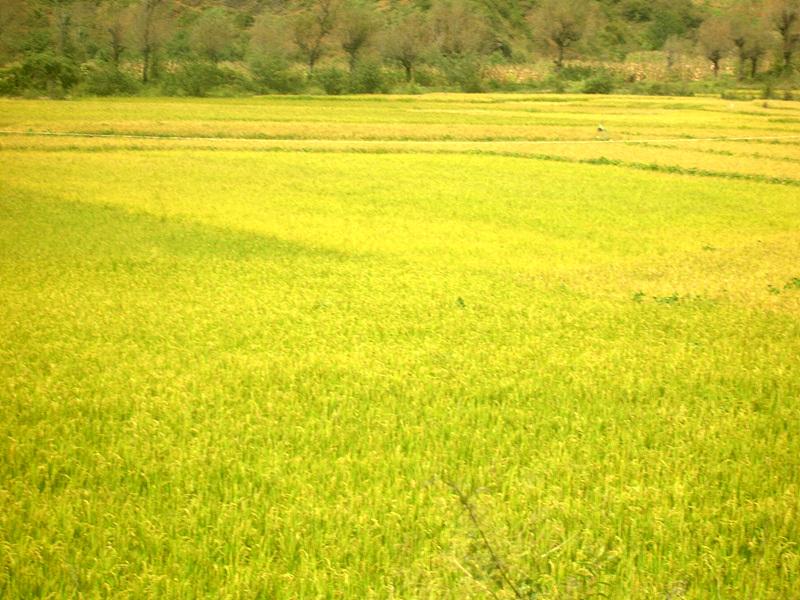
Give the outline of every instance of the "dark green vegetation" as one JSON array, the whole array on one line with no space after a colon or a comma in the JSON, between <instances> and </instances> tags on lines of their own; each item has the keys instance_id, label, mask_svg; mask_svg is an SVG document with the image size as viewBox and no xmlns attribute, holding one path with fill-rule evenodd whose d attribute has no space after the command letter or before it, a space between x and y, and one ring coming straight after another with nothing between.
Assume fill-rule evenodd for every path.
<instances>
[{"instance_id":1,"label":"dark green vegetation","mask_svg":"<svg viewBox=\"0 0 800 600\"><path fill-rule=\"evenodd\" d=\"M2 129L29 133L0 136L0 596L11 598L443 598L786 599L795 596L800 578L800 266L800 206L796 187L800 126L797 103L578 97L438 95L417 97L2 101ZM612 135L625 126L625 143L564 144L593 135L601 117ZM701 141L710 131L758 140ZM67 131L105 132L108 138L70 137ZM766 174L775 181L753 181L736 175ZM34 135L48 129L65 137Z\"/></svg>"},{"instance_id":2,"label":"dark green vegetation","mask_svg":"<svg viewBox=\"0 0 800 600\"><path fill-rule=\"evenodd\" d=\"M65 95L155 95L222 96L305 92L335 94L455 90L475 92L488 90L578 92L606 94L616 91L687 96L699 92L730 93L743 86L766 97L789 95L796 84L800 34L800 0L732 0L714 3L683 0L232 0L3 0L0 6L0 94L61 97Z\"/></svg>"}]
</instances>

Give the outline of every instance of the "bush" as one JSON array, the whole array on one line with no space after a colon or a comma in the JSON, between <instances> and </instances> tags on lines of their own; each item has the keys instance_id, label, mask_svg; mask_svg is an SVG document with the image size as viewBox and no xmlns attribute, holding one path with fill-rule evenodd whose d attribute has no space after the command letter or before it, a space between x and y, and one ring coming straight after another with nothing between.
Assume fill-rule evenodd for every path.
<instances>
[{"instance_id":1,"label":"bush","mask_svg":"<svg viewBox=\"0 0 800 600\"><path fill-rule=\"evenodd\" d=\"M229 69L223 69L212 63L197 61L183 64L173 75L164 79L162 92L168 95L182 95L203 97L208 95L215 90L223 95L232 96L252 91L252 86L245 76Z\"/></svg>"},{"instance_id":2,"label":"bush","mask_svg":"<svg viewBox=\"0 0 800 600\"><path fill-rule=\"evenodd\" d=\"M315 81L322 87L326 94L333 95L339 95L345 92L348 86L348 74L344 71L336 67L330 67L317 70L314 76Z\"/></svg>"},{"instance_id":3,"label":"bush","mask_svg":"<svg viewBox=\"0 0 800 600\"><path fill-rule=\"evenodd\" d=\"M555 93L566 93L566 81L555 74L553 74L545 78L542 83L543 89L551 91Z\"/></svg>"},{"instance_id":4,"label":"bush","mask_svg":"<svg viewBox=\"0 0 800 600\"><path fill-rule=\"evenodd\" d=\"M796 89L800 83L796 79L786 78L776 78L773 76L765 79L761 95L762 99L772 99L795 100L795 95L792 89Z\"/></svg>"},{"instance_id":5,"label":"bush","mask_svg":"<svg viewBox=\"0 0 800 600\"><path fill-rule=\"evenodd\" d=\"M0 93L9 94L20 94L28 92L43 92L53 97L59 97L79 82L80 74L78 67L69 59L55 55L50 52L42 52L28 55L24 59L22 63L0 71Z\"/></svg>"},{"instance_id":6,"label":"bush","mask_svg":"<svg viewBox=\"0 0 800 600\"><path fill-rule=\"evenodd\" d=\"M20 74L18 65L0 69L0 95L13 95L18 94L21 90L19 79Z\"/></svg>"},{"instance_id":7,"label":"bush","mask_svg":"<svg viewBox=\"0 0 800 600\"><path fill-rule=\"evenodd\" d=\"M292 69L287 60L279 56L271 56L252 59L249 66L255 82L261 92L296 93L302 92L305 86L305 76Z\"/></svg>"},{"instance_id":8,"label":"bush","mask_svg":"<svg viewBox=\"0 0 800 600\"><path fill-rule=\"evenodd\" d=\"M490 91L505 92L514 92L525 91L535 89L536 85L526 82L518 82L510 81L500 78L496 78L490 77L487 81L487 87Z\"/></svg>"},{"instance_id":9,"label":"bush","mask_svg":"<svg viewBox=\"0 0 800 600\"><path fill-rule=\"evenodd\" d=\"M645 86L632 88L632 93L639 93L656 96L693 96L694 92L690 88L686 82L655 82Z\"/></svg>"},{"instance_id":10,"label":"bush","mask_svg":"<svg viewBox=\"0 0 800 600\"><path fill-rule=\"evenodd\" d=\"M582 92L588 94L608 94L612 93L615 87L615 81L609 74L598 74L584 82Z\"/></svg>"},{"instance_id":11,"label":"bush","mask_svg":"<svg viewBox=\"0 0 800 600\"><path fill-rule=\"evenodd\" d=\"M419 86L428 88L445 84L441 74L437 69L427 66L419 66L414 71L414 83Z\"/></svg>"},{"instance_id":12,"label":"bush","mask_svg":"<svg viewBox=\"0 0 800 600\"><path fill-rule=\"evenodd\" d=\"M442 67L448 82L453 85L457 85L461 91L469 93L477 93L483 91L484 87L484 72L483 63L476 57L467 57L443 60Z\"/></svg>"},{"instance_id":13,"label":"bush","mask_svg":"<svg viewBox=\"0 0 800 600\"><path fill-rule=\"evenodd\" d=\"M97 96L128 95L132 95L137 93L139 89L139 82L135 78L128 74L121 71L112 65L104 65L90 69L86 77L86 92Z\"/></svg>"},{"instance_id":14,"label":"bush","mask_svg":"<svg viewBox=\"0 0 800 600\"><path fill-rule=\"evenodd\" d=\"M579 65L565 65L556 71L560 78L565 81L579 81L588 80L604 72L595 67Z\"/></svg>"},{"instance_id":15,"label":"bush","mask_svg":"<svg viewBox=\"0 0 800 600\"><path fill-rule=\"evenodd\" d=\"M210 90L224 82L224 78L220 69L215 65L211 63L199 62L191 62L182 66L178 72L176 77L178 85L187 95L202 97L207 95Z\"/></svg>"},{"instance_id":16,"label":"bush","mask_svg":"<svg viewBox=\"0 0 800 600\"><path fill-rule=\"evenodd\" d=\"M358 64L351 76L350 81L350 91L354 93L366 94L385 93L388 91L388 81L384 74L380 63L373 61L365 61Z\"/></svg>"}]
</instances>

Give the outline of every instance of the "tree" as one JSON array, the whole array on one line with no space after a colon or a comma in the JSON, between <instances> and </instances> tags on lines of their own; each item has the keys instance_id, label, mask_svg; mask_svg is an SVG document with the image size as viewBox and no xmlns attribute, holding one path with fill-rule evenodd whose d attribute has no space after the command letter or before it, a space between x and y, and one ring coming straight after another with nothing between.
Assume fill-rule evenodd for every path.
<instances>
[{"instance_id":1,"label":"tree","mask_svg":"<svg viewBox=\"0 0 800 600\"><path fill-rule=\"evenodd\" d=\"M59 56L49 52L32 54L25 57L20 67L20 75L25 87L37 90L45 91L49 94L55 96L59 95L73 86L79 81L79 72L77 66L65 56Z\"/></svg>"},{"instance_id":2,"label":"tree","mask_svg":"<svg viewBox=\"0 0 800 600\"><path fill-rule=\"evenodd\" d=\"M153 77L158 53L166 37L169 24L169 14L166 0L141 0L132 7L131 20L131 43L141 55L142 62L141 69L141 81L146 84Z\"/></svg>"},{"instance_id":3,"label":"tree","mask_svg":"<svg viewBox=\"0 0 800 600\"><path fill-rule=\"evenodd\" d=\"M336 0L317 0L308 8L295 16L291 29L293 42L307 66L309 76L313 73L314 67L326 51L326 40L335 27L338 7Z\"/></svg>"},{"instance_id":4,"label":"tree","mask_svg":"<svg viewBox=\"0 0 800 600\"><path fill-rule=\"evenodd\" d=\"M780 37L780 47L781 67L784 73L788 73L792 68L794 55L800 45L800 0L770 0L767 9L769 22Z\"/></svg>"},{"instance_id":5,"label":"tree","mask_svg":"<svg viewBox=\"0 0 800 600\"><path fill-rule=\"evenodd\" d=\"M4 62L13 58L17 51L26 32L26 27L31 9L28 3L23 0L2 0L0 4L0 62Z\"/></svg>"},{"instance_id":6,"label":"tree","mask_svg":"<svg viewBox=\"0 0 800 600\"><path fill-rule=\"evenodd\" d=\"M666 56L667 63L667 67L670 72L674 72L680 60L691 53L692 47L691 43L683 37L672 35L665 41L663 49Z\"/></svg>"},{"instance_id":7,"label":"tree","mask_svg":"<svg viewBox=\"0 0 800 600\"><path fill-rule=\"evenodd\" d=\"M28 15L30 8L24 0L8 0L4 2L0 2L0 64L13 59L21 43L21 41L27 32L27 27Z\"/></svg>"},{"instance_id":8,"label":"tree","mask_svg":"<svg viewBox=\"0 0 800 600\"><path fill-rule=\"evenodd\" d=\"M730 50L732 45L731 36L731 30L729 22L719 17L711 17L702 23L698 31L698 41L705 57L712 63L714 77L718 76L721 60Z\"/></svg>"},{"instance_id":9,"label":"tree","mask_svg":"<svg viewBox=\"0 0 800 600\"><path fill-rule=\"evenodd\" d=\"M264 90L282 93L295 93L301 90L303 85L303 77L293 70L289 60L291 45L287 28L287 18L272 12L265 12L256 19L250 31L250 38L247 55L248 64L255 80Z\"/></svg>"},{"instance_id":10,"label":"tree","mask_svg":"<svg viewBox=\"0 0 800 600\"><path fill-rule=\"evenodd\" d=\"M737 71L739 79L744 79L748 72L751 78L756 75L760 61L767 52L772 43L769 32L769 27L757 6L750 3L743 3L734 8L728 16L731 40L736 50L738 61Z\"/></svg>"},{"instance_id":11,"label":"tree","mask_svg":"<svg viewBox=\"0 0 800 600\"><path fill-rule=\"evenodd\" d=\"M757 32L749 39L744 48L744 57L750 64L749 73L749 77L754 79L757 74L760 62L767 53L772 45L772 40L767 32L762 30Z\"/></svg>"},{"instance_id":12,"label":"tree","mask_svg":"<svg viewBox=\"0 0 800 600\"><path fill-rule=\"evenodd\" d=\"M191 28L190 39L190 48L198 55L216 64L229 53L236 38L237 32L231 19L226 12L218 8L210 8L203 12Z\"/></svg>"},{"instance_id":13,"label":"tree","mask_svg":"<svg viewBox=\"0 0 800 600\"><path fill-rule=\"evenodd\" d=\"M359 54L376 34L378 27L374 13L363 4L357 4L352 0L342 9L339 30L339 41L342 48L348 57L348 64L350 72L354 70Z\"/></svg>"},{"instance_id":14,"label":"tree","mask_svg":"<svg viewBox=\"0 0 800 600\"><path fill-rule=\"evenodd\" d=\"M650 49L656 50L662 48L667 39L672 36L685 37L691 36L703 21L699 13L698 2L691 0L651 0L652 9L650 22L646 35Z\"/></svg>"},{"instance_id":15,"label":"tree","mask_svg":"<svg viewBox=\"0 0 800 600\"><path fill-rule=\"evenodd\" d=\"M406 81L411 83L414 79L414 70L421 61L430 46L431 40L430 23L420 11L412 11L402 17L385 32L382 43L383 52L384 56L399 63L405 72Z\"/></svg>"},{"instance_id":16,"label":"tree","mask_svg":"<svg viewBox=\"0 0 800 600\"><path fill-rule=\"evenodd\" d=\"M475 13L471 5L463 0L440 0L433 5L431 12L431 21L433 38L437 49L442 56L450 58L456 58L470 56L478 56L487 53L491 46L491 37L489 29L485 21Z\"/></svg>"},{"instance_id":17,"label":"tree","mask_svg":"<svg viewBox=\"0 0 800 600\"><path fill-rule=\"evenodd\" d=\"M122 55L126 48L126 32L130 26L130 22L127 14L117 0L113 0L100 6L97 13L97 25L101 31L101 35L108 45L108 49L111 62L115 67L118 67Z\"/></svg>"},{"instance_id":18,"label":"tree","mask_svg":"<svg viewBox=\"0 0 800 600\"><path fill-rule=\"evenodd\" d=\"M593 2L584 0L545 0L529 14L529 18L534 34L539 36L555 53L555 67L560 70L563 66L566 51L582 39L587 31L596 12L596 7Z\"/></svg>"},{"instance_id":19,"label":"tree","mask_svg":"<svg viewBox=\"0 0 800 600\"><path fill-rule=\"evenodd\" d=\"M439 56L439 65L450 84L456 85L464 92L478 92L482 90L485 71L485 58L492 49L492 40L490 28L483 17L475 12L474 6L464 0L439 0L431 9L431 27L434 47Z\"/></svg>"},{"instance_id":20,"label":"tree","mask_svg":"<svg viewBox=\"0 0 800 600\"><path fill-rule=\"evenodd\" d=\"M285 57L291 52L291 42L288 30L286 17L272 12L264 12L256 18L250 31L250 36L248 46L248 57L253 58L278 56Z\"/></svg>"},{"instance_id":21,"label":"tree","mask_svg":"<svg viewBox=\"0 0 800 600\"><path fill-rule=\"evenodd\" d=\"M53 26L56 31L55 39L57 52L62 56L74 57L75 49L72 37L73 18L72 11L72 7L65 3L58 3L51 17Z\"/></svg>"},{"instance_id":22,"label":"tree","mask_svg":"<svg viewBox=\"0 0 800 600\"><path fill-rule=\"evenodd\" d=\"M746 4L740 4L732 10L729 16L729 26L732 42L736 50L738 60L737 73L739 80L744 79L746 58L745 48L752 28L753 28L752 20L755 15L752 14L752 5Z\"/></svg>"}]
</instances>

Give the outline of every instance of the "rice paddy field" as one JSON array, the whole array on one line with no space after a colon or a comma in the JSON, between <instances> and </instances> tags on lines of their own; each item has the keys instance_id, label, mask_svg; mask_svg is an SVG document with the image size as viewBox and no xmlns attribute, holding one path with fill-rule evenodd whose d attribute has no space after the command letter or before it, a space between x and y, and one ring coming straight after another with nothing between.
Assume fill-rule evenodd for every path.
<instances>
[{"instance_id":1,"label":"rice paddy field","mask_svg":"<svg viewBox=\"0 0 800 600\"><path fill-rule=\"evenodd\" d=\"M0 598L443 598L800 599L800 103L632 97L431 95L333 98L0 100Z\"/></svg>"}]
</instances>

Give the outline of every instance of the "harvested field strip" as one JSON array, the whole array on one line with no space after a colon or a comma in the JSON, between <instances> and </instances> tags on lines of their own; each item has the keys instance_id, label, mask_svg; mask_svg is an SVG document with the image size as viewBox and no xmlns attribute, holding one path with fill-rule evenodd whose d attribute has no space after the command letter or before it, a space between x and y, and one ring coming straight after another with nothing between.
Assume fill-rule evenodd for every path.
<instances>
[{"instance_id":1,"label":"harvested field strip","mask_svg":"<svg viewBox=\"0 0 800 600\"><path fill-rule=\"evenodd\" d=\"M632 169L660 171L693 176L730 178L786 185L798 185L796 160L789 157L758 157L715 153L705 156L701 151L693 156L674 146L668 148L652 147L649 142L642 147L635 147L635 142L615 143L611 141L586 140L573 142L419 142L369 141L336 142L325 140L248 140L224 138L197 138L109 135L55 134L6 134L6 140L0 139L0 150L50 149L54 151L95 151L116 149L139 150L176 150L187 147L212 151L223 148L234 148L249 151L397 153L418 154L478 154L571 162L589 164L611 164ZM92 140L103 140L103 144L91 143L70 144L64 143L19 143L26 137L41 136L47 138L70 138ZM553 147L557 152L546 154L540 152L541 147Z\"/></svg>"}]
</instances>

